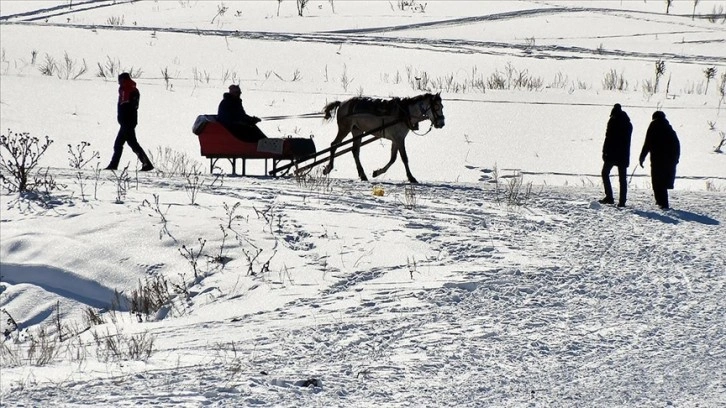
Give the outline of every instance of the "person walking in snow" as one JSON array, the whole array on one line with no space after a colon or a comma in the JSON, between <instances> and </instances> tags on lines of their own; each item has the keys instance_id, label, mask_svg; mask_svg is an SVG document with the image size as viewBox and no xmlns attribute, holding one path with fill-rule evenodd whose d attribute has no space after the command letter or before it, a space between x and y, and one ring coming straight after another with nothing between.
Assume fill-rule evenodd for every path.
<instances>
[{"instance_id":1,"label":"person walking in snow","mask_svg":"<svg viewBox=\"0 0 726 408\"><path fill-rule=\"evenodd\" d=\"M223 94L223 98L218 107L217 120L238 139L247 142L255 142L268 137L255 125L262 120L255 116L249 116L245 111L242 104L240 87L234 84L229 86L229 92Z\"/></svg>"},{"instance_id":2,"label":"person walking in snow","mask_svg":"<svg viewBox=\"0 0 726 408\"><path fill-rule=\"evenodd\" d=\"M652 187L656 203L662 209L669 209L668 189L673 189L676 175L676 167L679 161L680 153L680 144L676 133L666 118L665 112L657 111L652 114L652 120L647 131L645 141L640 154L639 160L641 167L644 167L643 163L647 155L650 154L651 173Z\"/></svg>"},{"instance_id":3,"label":"person walking in snow","mask_svg":"<svg viewBox=\"0 0 726 408\"><path fill-rule=\"evenodd\" d=\"M613 167L617 167L618 171L619 185L619 194L618 207L624 207L627 199L627 169L629 165L631 138L633 127L627 114L622 109L621 104L615 104L612 109L610 115L607 125L605 138L602 151L603 167L601 172L605 193L605 197L598 202L604 204L614 204L614 198L612 186L610 180L610 173Z\"/></svg>"},{"instance_id":4,"label":"person walking in snow","mask_svg":"<svg viewBox=\"0 0 726 408\"><path fill-rule=\"evenodd\" d=\"M131 77L129 73L124 72L118 76L119 88L118 93L119 93L117 105L117 118L120 128L114 143L114 152L111 161L105 170L117 170L123 152L124 144L128 144L136 155L142 164L141 171L149 171L154 169L148 157L139 144L136 137L135 128L138 122L138 110L140 98L140 93Z\"/></svg>"}]
</instances>

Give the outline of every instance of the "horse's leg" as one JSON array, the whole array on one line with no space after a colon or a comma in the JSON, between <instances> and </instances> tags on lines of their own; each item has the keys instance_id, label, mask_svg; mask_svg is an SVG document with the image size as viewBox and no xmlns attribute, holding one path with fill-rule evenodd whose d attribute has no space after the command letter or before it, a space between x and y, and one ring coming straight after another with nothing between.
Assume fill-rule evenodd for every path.
<instances>
[{"instance_id":1,"label":"horse's leg","mask_svg":"<svg viewBox=\"0 0 726 408\"><path fill-rule=\"evenodd\" d=\"M337 135L335 139L331 143L330 157L328 165L323 169L323 174L327 176L333 168L336 148L331 147L340 143L344 139L348 132L348 131L343 128L339 126L339 130Z\"/></svg>"},{"instance_id":2,"label":"horse's leg","mask_svg":"<svg viewBox=\"0 0 726 408\"><path fill-rule=\"evenodd\" d=\"M408 162L408 158L405 146L405 139L402 139L400 144L399 146L401 158L404 164L406 173L408 180L412 183L418 183L418 182L413 175L412 175L410 171Z\"/></svg>"},{"instance_id":3,"label":"horse's leg","mask_svg":"<svg viewBox=\"0 0 726 408\"><path fill-rule=\"evenodd\" d=\"M374 171L373 173L373 177L377 177L382 174L386 172L389 168L396 160L398 153L398 147L395 141L392 141L391 152L391 154L389 162L382 168Z\"/></svg>"},{"instance_id":4,"label":"horse's leg","mask_svg":"<svg viewBox=\"0 0 726 408\"><path fill-rule=\"evenodd\" d=\"M352 144L352 152L356 165L357 170L359 177L362 181L368 181L368 179L363 168L359 156L362 139L358 137L364 133L357 128L354 128L351 133L354 140Z\"/></svg>"}]
</instances>

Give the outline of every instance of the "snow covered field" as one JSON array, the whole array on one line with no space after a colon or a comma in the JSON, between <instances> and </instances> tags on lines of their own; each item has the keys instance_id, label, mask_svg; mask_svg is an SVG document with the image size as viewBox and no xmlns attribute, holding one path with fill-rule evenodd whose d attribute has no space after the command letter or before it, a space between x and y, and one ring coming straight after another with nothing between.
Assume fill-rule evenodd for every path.
<instances>
[{"instance_id":1,"label":"snow covered field","mask_svg":"<svg viewBox=\"0 0 726 408\"><path fill-rule=\"evenodd\" d=\"M667 14L662 1L472 2L310 1L300 17L294 1L72 1L0 1L0 130L54 139L40 163L61 185L45 204L3 191L0 197L0 329L8 331L0 348L0 406L548 406L717 407L726 405L726 233L726 155L714 152L726 127L721 75L726 73L726 24L704 16L726 8L726 1L699 1L693 17L693 2L675 1ZM400 160L376 180L370 174L389 160L389 141L364 146L361 157L371 182L359 182L351 156L340 157L330 178L211 177L191 127L198 114L213 113L230 82L240 83L247 112L262 117L318 112L326 103L362 94L375 97L412 96L428 91L443 93L446 127L406 138L411 170L421 184L408 185ZM652 198L648 169L634 168L626 209L601 206L600 151L612 104L621 103L634 124L631 164L635 164L653 111L663 110L681 139L682 154L670 211L659 211ZM159 170L168 170L172 157L191 159L204 174L198 178L165 172L137 173L136 157L127 147L121 164L130 163L130 188L120 196L113 173L93 171L108 164L117 127L115 74L106 80L96 74L110 67L136 71L141 97L137 135ZM271 137L313 137L319 151L328 146L338 129L319 119L264 120L259 126ZM165 305L148 315L128 313L133 292L152 283L165 287ZM79 171L69 167L70 151L85 141L101 155ZM613 72L623 79L623 90L605 90L606 76ZM75 74L85 61L87 73L65 80L66 54ZM657 92L652 91L658 59L666 63ZM40 73L52 58L59 68L52 76ZM262 174L261 163L248 164L249 172ZM495 78L505 79L504 90L490 86ZM718 70L707 86L704 69Z\"/></svg>"}]
</instances>

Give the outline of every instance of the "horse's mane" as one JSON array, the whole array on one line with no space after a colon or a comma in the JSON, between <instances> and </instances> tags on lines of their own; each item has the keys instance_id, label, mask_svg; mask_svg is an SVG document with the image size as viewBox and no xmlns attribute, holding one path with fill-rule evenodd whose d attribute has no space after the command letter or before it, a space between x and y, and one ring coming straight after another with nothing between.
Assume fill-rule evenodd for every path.
<instances>
[{"instance_id":1,"label":"horse's mane","mask_svg":"<svg viewBox=\"0 0 726 408\"><path fill-rule=\"evenodd\" d=\"M366 97L355 97L350 100L353 104L353 111L368 110L374 110L380 112L388 112L392 113L401 111L404 107L432 97L434 96L429 93L422 94L412 97L394 97L389 99L385 99Z\"/></svg>"},{"instance_id":2,"label":"horse's mane","mask_svg":"<svg viewBox=\"0 0 726 408\"><path fill-rule=\"evenodd\" d=\"M370 103L370 104L381 105L384 107L406 105L413 103L415 103L433 96L431 93L427 93L419 95L412 97L394 97L389 99L385 99L366 97L356 97L352 98L359 102Z\"/></svg>"}]
</instances>

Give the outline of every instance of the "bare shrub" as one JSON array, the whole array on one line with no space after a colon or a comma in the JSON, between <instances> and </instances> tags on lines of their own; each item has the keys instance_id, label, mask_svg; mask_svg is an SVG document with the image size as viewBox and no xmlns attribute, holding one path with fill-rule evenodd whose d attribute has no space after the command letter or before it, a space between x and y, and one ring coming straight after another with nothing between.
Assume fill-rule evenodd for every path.
<instances>
[{"instance_id":1,"label":"bare shrub","mask_svg":"<svg viewBox=\"0 0 726 408\"><path fill-rule=\"evenodd\" d=\"M221 81L224 85L230 82L233 83L238 83L239 81L237 72L233 71L228 70L230 69L225 69L222 74L221 77Z\"/></svg>"},{"instance_id":2,"label":"bare shrub","mask_svg":"<svg viewBox=\"0 0 726 408\"><path fill-rule=\"evenodd\" d=\"M295 180L298 186L311 190L326 193L332 192L331 182L332 182L328 175L323 174L323 170L320 168L315 168L311 171L301 173L295 172Z\"/></svg>"},{"instance_id":3,"label":"bare shrub","mask_svg":"<svg viewBox=\"0 0 726 408\"><path fill-rule=\"evenodd\" d=\"M185 191L190 200L191 205L196 205L196 200L199 192L204 183L204 179L202 178L200 173L195 173L193 174L188 174L186 177L186 182L184 186Z\"/></svg>"},{"instance_id":4,"label":"bare shrub","mask_svg":"<svg viewBox=\"0 0 726 408\"><path fill-rule=\"evenodd\" d=\"M544 85L544 80L540 77L536 77L530 74L527 69L519 70L510 63L506 64L504 72L497 70L488 77L487 84L490 89L504 90L517 89L523 89L531 91L542 89Z\"/></svg>"},{"instance_id":5,"label":"bare shrub","mask_svg":"<svg viewBox=\"0 0 726 408\"><path fill-rule=\"evenodd\" d=\"M353 78L348 77L347 69L347 65L344 64L343 73L342 73L340 78L341 84L345 92L346 91L347 93L348 88L353 80Z\"/></svg>"},{"instance_id":6,"label":"bare shrub","mask_svg":"<svg viewBox=\"0 0 726 408\"><path fill-rule=\"evenodd\" d=\"M169 72L168 67L165 67L165 68L161 70L161 74L164 81L166 90L170 91L173 90L173 84L171 83L171 79L173 79Z\"/></svg>"},{"instance_id":7,"label":"bare shrub","mask_svg":"<svg viewBox=\"0 0 726 408\"><path fill-rule=\"evenodd\" d=\"M89 158L86 154L85 149L90 146L90 143L83 141L74 147L70 144L68 144L68 151L70 155L69 162L70 167L76 170L75 179L76 183L80 186L82 200L85 201L85 193L84 189L86 181L90 179L82 170L91 160L100 158L100 155L98 151L93 151Z\"/></svg>"},{"instance_id":8,"label":"bare shrub","mask_svg":"<svg viewBox=\"0 0 726 408\"><path fill-rule=\"evenodd\" d=\"M142 320L141 316L143 315L147 317L157 313L161 308L170 304L175 294L170 291L168 280L163 277L158 275L151 278L147 278L145 282L139 281L138 288L131 291L131 313L136 314L138 321Z\"/></svg>"},{"instance_id":9,"label":"bare shrub","mask_svg":"<svg viewBox=\"0 0 726 408\"><path fill-rule=\"evenodd\" d=\"M429 91L431 79L426 71L421 71L415 70L410 66L406 67L408 81L412 89L416 90Z\"/></svg>"},{"instance_id":10,"label":"bare shrub","mask_svg":"<svg viewBox=\"0 0 726 408\"><path fill-rule=\"evenodd\" d=\"M225 245L226 241L229 236L229 234L223 225L220 224L219 226L223 236L219 251L216 255L212 256L208 256L208 260L212 263L219 264L223 269L227 263L233 259L224 255L225 249Z\"/></svg>"},{"instance_id":11,"label":"bare shrub","mask_svg":"<svg viewBox=\"0 0 726 408\"><path fill-rule=\"evenodd\" d=\"M647 79L643 81L642 85L642 89L643 93L647 95L651 95L655 94L655 88L654 84L652 80Z\"/></svg>"},{"instance_id":12,"label":"bare shrub","mask_svg":"<svg viewBox=\"0 0 726 408\"><path fill-rule=\"evenodd\" d=\"M84 311L83 316L85 324L90 327L92 326L105 324L105 321L102 315L95 309L89 306Z\"/></svg>"},{"instance_id":13,"label":"bare shrub","mask_svg":"<svg viewBox=\"0 0 726 408\"><path fill-rule=\"evenodd\" d=\"M178 175L185 177L194 174L199 173L202 165L195 159L185 153L176 151L168 147L158 147L155 153L150 153L151 159L155 166L155 169L165 177L173 177Z\"/></svg>"},{"instance_id":14,"label":"bare shrub","mask_svg":"<svg viewBox=\"0 0 726 408\"><path fill-rule=\"evenodd\" d=\"M198 240L200 244L200 248L196 252L193 248L189 248L184 244L179 250L180 254L188 261L192 268L194 273L195 279L199 279L200 276L199 261L203 252L206 241L200 237Z\"/></svg>"},{"instance_id":15,"label":"bare shrub","mask_svg":"<svg viewBox=\"0 0 726 408\"><path fill-rule=\"evenodd\" d=\"M128 72L132 78L140 78L143 72L140 68L136 69L133 67L123 67L119 59L113 59L108 55L104 63L98 62L97 65L98 70L95 76L108 80L116 81L119 74L123 72Z\"/></svg>"},{"instance_id":16,"label":"bare shrub","mask_svg":"<svg viewBox=\"0 0 726 408\"><path fill-rule=\"evenodd\" d=\"M418 204L418 198L415 186L412 184L407 184L404 188L403 200L402 201L403 206L407 209L412 210L416 208Z\"/></svg>"},{"instance_id":17,"label":"bare shrub","mask_svg":"<svg viewBox=\"0 0 726 408\"><path fill-rule=\"evenodd\" d=\"M302 17L305 9L306 8L308 3L309 3L309 0L296 0L296 2L298 13L299 16Z\"/></svg>"},{"instance_id":18,"label":"bare shrub","mask_svg":"<svg viewBox=\"0 0 726 408\"><path fill-rule=\"evenodd\" d=\"M239 208L241 204L240 202L235 203L231 208L225 201L223 204L225 210L227 218L227 228L232 230L232 222L239 220L245 220L245 217L236 214L236 212Z\"/></svg>"},{"instance_id":19,"label":"bare shrub","mask_svg":"<svg viewBox=\"0 0 726 408\"><path fill-rule=\"evenodd\" d=\"M158 194L153 194L154 202L152 203L145 199L142 203L140 207L147 207L151 208L153 212L157 214L160 218L161 226L159 234L160 241L163 237L165 235L169 236L172 240L176 241L168 229L168 221L167 214L172 205L167 205L165 210L161 210L160 197Z\"/></svg>"},{"instance_id":20,"label":"bare shrub","mask_svg":"<svg viewBox=\"0 0 726 408\"><path fill-rule=\"evenodd\" d=\"M717 71L716 67L715 66L713 67L709 67L703 70L706 80L706 87L705 92L707 95L708 88L710 81L714 79L716 75Z\"/></svg>"},{"instance_id":21,"label":"bare shrub","mask_svg":"<svg viewBox=\"0 0 726 408\"><path fill-rule=\"evenodd\" d=\"M409 11L417 13L424 13L428 3L421 3L416 0L397 0L396 7L401 11ZM392 4L391 6L392 10L393 8Z\"/></svg>"},{"instance_id":22,"label":"bare shrub","mask_svg":"<svg viewBox=\"0 0 726 408\"><path fill-rule=\"evenodd\" d=\"M507 82L505 77L497 70L491 74L487 80L487 85L489 89L500 90L507 89Z\"/></svg>"},{"instance_id":23,"label":"bare shrub","mask_svg":"<svg viewBox=\"0 0 726 408\"><path fill-rule=\"evenodd\" d=\"M513 79L512 86L515 89L525 89L531 91L538 90L543 87L543 79L540 77L535 77L529 74L527 69L522 71L517 71L516 75Z\"/></svg>"},{"instance_id":24,"label":"bare shrub","mask_svg":"<svg viewBox=\"0 0 726 408\"><path fill-rule=\"evenodd\" d=\"M707 18L711 23L718 23L719 19L722 23L726 22L726 13L722 4L713 5L711 14L708 15Z\"/></svg>"},{"instance_id":25,"label":"bare shrub","mask_svg":"<svg viewBox=\"0 0 726 408\"><path fill-rule=\"evenodd\" d=\"M58 65L53 57L46 53L45 58L42 64L38 68L41 74L47 76L54 76L58 69Z\"/></svg>"},{"instance_id":26,"label":"bare shrub","mask_svg":"<svg viewBox=\"0 0 726 408\"><path fill-rule=\"evenodd\" d=\"M720 140L715 147L714 152L717 153L723 153L722 148L726 143L726 132L720 130L719 135Z\"/></svg>"},{"instance_id":27,"label":"bare shrub","mask_svg":"<svg viewBox=\"0 0 726 408\"><path fill-rule=\"evenodd\" d=\"M228 9L228 6L225 6L222 2L222 4L217 5L217 12L211 21L211 24L214 24L214 20L220 17L224 16Z\"/></svg>"},{"instance_id":28,"label":"bare shrub","mask_svg":"<svg viewBox=\"0 0 726 408\"><path fill-rule=\"evenodd\" d=\"M82 60L82 64L80 64L75 60L71 59L67 52L64 53L63 65L59 69L58 77L67 80L71 79L75 80L86 73L88 69L85 59Z\"/></svg>"},{"instance_id":29,"label":"bare shrub","mask_svg":"<svg viewBox=\"0 0 726 408\"><path fill-rule=\"evenodd\" d=\"M611 69L605 76L602 82L603 89L608 90L617 90L622 91L627 90L628 86L628 82L624 78L623 74L618 72L616 69Z\"/></svg>"},{"instance_id":30,"label":"bare shrub","mask_svg":"<svg viewBox=\"0 0 726 408\"><path fill-rule=\"evenodd\" d=\"M664 61L659 59L655 63L655 73L654 92L652 93L657 93L660 80L660 78L664 75L666 68L665 63Z\"/></svg>"},{"instance_id":31,"label":"bare shrub","mask_svg":"<svg viewBox=\"0 0 726 408\"><path fill-rule=\"evenodd\" d=\"M57 336L53 336L47 332L45 328L40 328L37 332L33 333L23 331L26 335L26 340L22 341L17 339L11 342L7 341L0 344L0 357L2 357L3 367L17 367L25 365L29 365L41 367L47 365L55 360L61 352L60 341Z\"/></svg>"},{"instance_id":32,"label":"bare shrub","mask_svg":"<svg viewBox=\"0 0 726 408\"><path fill-rule=\"evenodd\" d=\"M109 17L106 21L108 25L113 26L123 26L125 21L125 17L122 15L120 16L113 16Z\"/></svg>"},{"instance_id":33,"label":"bare shrub","mask_svg":"<svg viewBox=\"0 0 726 408\"><path fill-rule=\"evenodd\" d=\"M53 142L47 135L43 141L35 137L31 137L28 132L16 133L9 130L7 135L0 135L0 180L9 192L17 192L21 193L38 190L43 187L55 187L52 179L30 176L38 165L40 159Z\"/></svg>"},{"instance_id":34,"label":"bare shrub","mask_svg":"<svg viewBox=\"0 0 726 408\"><path fill-rule=\"evenodd\" d=\"M526 206L527 203L532 194L532 181L524 184L522 172L518 172L515 176L510 178L506 183L504 193L506 202L508 206Z\"/></svg>"},{"instance_id":35,"label":"bare shrub","mask_svg":"<svg viewBox=\"0 0 726 408\"><path fill-rule=\"evenodd\" d=\"M554 78L547 86L549 88L556 88L563 89L568 87L570 83L568 76L560 71L556 74Z\"/></svg>"},{"instance_id":36,"label":"bare shrub","mask_svg":"<svg viewBox=\"0 0 726 408\"><path fill-rule=\"evenodd\" d=\"M200 71L195 66L192 70L193 77L195 85L197 83L204 83L209 84L211 79L211 74L207 71L206 70Z\"/></svg>"},{"instance_id":37,"label":"bare shrub","mask_svg":"<svg viewBox=\"0 0 726 408\"><path fill-rule=\"evenodd\" d=\"M101 335L96 331L93 332L93 337L97 348L96 353L99 360L105 362L123 360L129 360L146 361L152 355L154 348L155 337L146 332L128 336L118 333L113 334L107 329L105 335Z\"/></svg>"},{"instance_id":38,"label":"bare shrub","mask_svg":"<svg viewBox=\"0 0 726 408\"><path fill-rule=\"evenodd\" d=\"M122 204L126 196L131 179L128 173L128 164L120 172L115 170L112 171L113 177L109 178L114 184L116 188L116 198L115 203Z\"/></svg>"}]
</instances>

